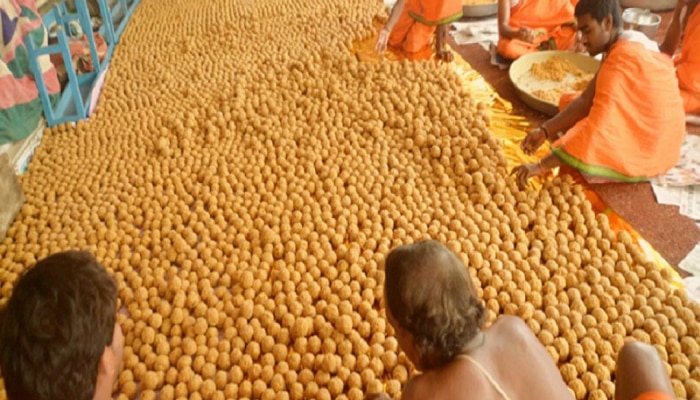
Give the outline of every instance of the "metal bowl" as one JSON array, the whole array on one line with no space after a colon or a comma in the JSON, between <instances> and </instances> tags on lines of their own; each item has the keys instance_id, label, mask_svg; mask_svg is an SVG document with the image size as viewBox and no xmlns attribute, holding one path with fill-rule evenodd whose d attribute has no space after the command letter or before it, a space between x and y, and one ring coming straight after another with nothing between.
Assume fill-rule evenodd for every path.
<instances>
[{"instance_id":1,"label":"metal bowl","mask_svg":"<svg viewBox=\"0 0 700 400\"><path fill-rule=\"evenodd\" d=\"M662 19L660 15L651 12L647 9L635 8L628 8L622 13L623 23L623 27L626 29L631 29L639 31L645 34L649 39L653 39L659 28Z\"/></svg>"},{"instance_id":2,"label":"metal bowl","mask_svg":"<svg viewBox=\"0 0 700 400\"><path fill-rule=\"evenodd\" d=\"M544 85L528 76L532 65L536 63L540 63L545 61L552 56L557 55L569 61L586 73L594 73L599 69L600 61L587 55L563 51L545 51L523 55L511 64L509 71L509 77L515 88L518 95L522 101L535 110L552 117L558 113L558 104L551 103L543 100L533 95L533 91L537 89L549 89L544 87Z\"/></svg>"},{"instance_id":3,"label":"metal bowl","mask_svg":"<svg viewBox=\"0 0 700 400\"><path fill-rule=\"evenodd\" d=\"M490 16L497 14L498 6L497 1L492 3L479 4L469 5L463 5L463 16L473 18L480 18Z\"/></svg>"},{"instance_id":4,"label":"metal bowl","mask_svg":"<svg viewBox=\"0 0 700 400\"><path fill-rule=\"evenodd\" d=\"M634 8L647 9L653 12L666 11L674 9L676 5L678 0L620 0L620 5L624 8Z\"/></svg>"}]
</instances>

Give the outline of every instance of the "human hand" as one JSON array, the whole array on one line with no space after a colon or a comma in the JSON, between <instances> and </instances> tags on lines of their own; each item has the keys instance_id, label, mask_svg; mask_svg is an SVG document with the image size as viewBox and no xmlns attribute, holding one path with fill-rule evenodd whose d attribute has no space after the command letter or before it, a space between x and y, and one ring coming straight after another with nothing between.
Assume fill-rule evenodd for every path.
<instances>
[{"instance_id":1,"label":"human hand","mask_svg":"<svg viewBox=\"0 0 700 400\"><path fill-rule=\"evenodd\" d=\"M514 168L511 172L511 176L515 175L516 183L520 189L524 189L527 185L529 179L534 176L540 176L544 175L547 171L539 164L524 164Z\"/></svg>"},{"instance_id":2,"label":"human hand","mask_svg":"<svg viewBox=\"0 0 700 400\"><path fill-rule=\"evenodd\" d=\"M390 31L385 28L383 28L379 33L379 35L377 41L375 45L375 50L379 55L383 54L387 47L389 36L389 32Z\"/></svg>"},{"instance_id":3,"label":"human hand","mask_svg":"<svg viewBox=\"0 0 700 400\"><path fill-rule=\"evenodd\" d=\"M449 62L453 61L454 57L453 53L452 52L448 50L442 49L443 50L438 50L436 55L438 60Z\"/></svg>"},{"instance_id":4,"label":"human hand","mask_svg":"<svg viewBox=\"0 0 700 400\"><path fill-rule=\"evenodd\" d=\"M535 31L529 28L525 27L521 27L518 32L518 38L523 41L530 43L534 42L535 36Z\"/></svg>"},{"instance_id":5,"label":"human hand","mask_svg":"<svg viewBox=\"0 0 700 400\"><path fill-rule=\"evenodd\" d=\"M577 30L575 45L574 43L573 47L569 50L576 53L582 53L587 52L587 50L585 46L581 40L582 36L581 32Z\"/></svg>"},{"instance_id":6,"label":"human hand","mask_svg":"<svg viewBox=\"0 0 700 400\"><path fill-rule=\"evenodd\" d=\"M534 153L545 141L547 139L547 135L544 129L539 127L530 131L521 143L521 148L526 154L530 155Z\"/></svg>"},{"instance_id":7,"label":"human hand","mask_svg":"<svg viewBox=\"0 0 700 400\"><path fill-rule=\"evenodd\" d=\"M393 400L387 394L383 393L369 393L365 395L365 400Z\"/></svg>"}]
</instances>

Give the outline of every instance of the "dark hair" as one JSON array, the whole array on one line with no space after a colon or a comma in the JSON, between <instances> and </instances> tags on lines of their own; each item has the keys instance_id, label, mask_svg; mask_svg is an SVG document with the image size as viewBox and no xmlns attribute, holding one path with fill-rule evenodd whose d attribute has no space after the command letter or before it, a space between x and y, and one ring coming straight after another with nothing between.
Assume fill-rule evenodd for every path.
<instances>
[{"instance_id":1,"label":"dark hair","mask_svg":"<svg viewBox=\"0 0 700 400\"><path fill-rule=\"evenodd\" d=\"M580 0L576 6L575 11L575 17L581 17L588 14L600 24L608 14L612 15L613 24L614 28L622 28L622 20L620 6L618 0Z\"/></svg>"},{"instance_id":2,"label":"dark hair","mask_svg":"<svg viewBox=\"0 0 700 400\"><path fill-rule=\"evenodd\" d=\"M115 282L93 256L86 252L68 251L52 255L40 261L20 277L7 304L0 314L0 364L8 398L12 400L93 400L99 363L106 346L111 345L116 319L116 305L117 287Z\"/></svg>"},{"instance_id":3,"label":"dark hair","mask_svg":"<svg viewBox=\"0 0 700 400\"><path fill-rule=\"evenodd\" d=\"M462 351L466 344L476 336L485 321L485 307L477 295L474 284L466 267L455 254L438 242L430 240L399 247L390 252L385 263L385 287L387 308L399 325L413 336L418 356L422 364L429 369L445 364Z\"/></svg>"}]
</instances>

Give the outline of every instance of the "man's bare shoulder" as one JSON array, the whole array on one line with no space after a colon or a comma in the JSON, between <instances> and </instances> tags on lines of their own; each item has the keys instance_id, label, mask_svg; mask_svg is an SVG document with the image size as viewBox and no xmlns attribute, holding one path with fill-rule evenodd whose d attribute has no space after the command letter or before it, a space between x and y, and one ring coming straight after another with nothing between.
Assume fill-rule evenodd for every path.
<instances>
[{"instance_id":1,"label":"man's bare shoulder","mask_svg":"<svg viewBox=\"0 0 700 400\"><path fill-rule=\"evenodd\" d=\"M402 391L401 398L403 400L416 400L420 399L431 398L426 396L430 387L432 386L430 382L430 373L418 375L410 379L404 387Z\"/></svg>"},{"instance_id":2,"label":"man's bare shoulder","mask_svg":"<svg viewBox=\"0 0 700 400\"><path fill-rule=\"evenodd\" d=\"M519 343L526 345L534 340L537 340L535 336L526 323L520 318L516 316L506 315L501 315L494 323L489 330L499 338L506 340L512 344Z\"/></svg>"},{"instance_id":3,"label":"man's bare shoulder","mask_svg":"<svg viewBox=\"0 0 700 400\"><path fill-rule=\"evenodd\" d=\"M509 315L500 315L493 324L491 328L499 331L503 331L516 333L521 334L529 332L532 333L526 323L520 317Z\"/></svg>"}]
</instances>

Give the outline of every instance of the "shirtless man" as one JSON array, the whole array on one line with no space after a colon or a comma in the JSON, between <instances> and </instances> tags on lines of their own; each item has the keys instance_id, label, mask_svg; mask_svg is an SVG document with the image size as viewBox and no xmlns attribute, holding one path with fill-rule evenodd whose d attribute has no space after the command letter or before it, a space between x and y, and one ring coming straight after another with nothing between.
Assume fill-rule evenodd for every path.
<instances>
[{"instance_id":1,"label":"shirtless man","mask_svg":"<svg viewBox=\"0 0 700 400\"><path fill-rule=\"evenodd\" d=\"M451 251L436 241L423 241L399 247L391 251L385 262L385 301L387 318L394 328L399 345L413 364L422 373L409 380L402 392L401 400L423 399L440 400L478 399L482 400L573 399L550 355L525 323L519 318L512 316L501 316L487 329L482 328L485 321L485 307L477 297L475 287L466 267ZM644 343L628 342L621 349L617 359L615 400L674 400L673 390L665 367L654 347ZM385 393L370 393L365 400L390 400Z\"/></svg>"},{"instance_id":2,"label":"shirtless man","mask_svg":"<svg viewBox=\"0 0 700 400\"><path fill-rule=\"evenodd\" d=\"M409 380L402 392L402 400L478 399L482 400L497 399L569 399L573 398L548 352L522 320L513 316L501 316L487 329L483 329L486 315L483 303L477 296L475 287L467 269L457 256L441 244L434 241L423 241L399 247L391 251L386 260L385 302L387 318L395 330L398 343L411 361L423 373ZM367 399L387 399L385 394L371 394Z\"/></svg>"}]
</instances>

